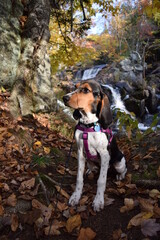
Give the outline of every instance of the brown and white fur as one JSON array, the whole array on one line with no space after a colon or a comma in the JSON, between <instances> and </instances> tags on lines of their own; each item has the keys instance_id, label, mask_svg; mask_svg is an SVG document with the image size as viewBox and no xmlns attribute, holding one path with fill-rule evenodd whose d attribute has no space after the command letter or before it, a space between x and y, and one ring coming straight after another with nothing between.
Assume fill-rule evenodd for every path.
<instances>
[{"instance_id":1,"label":"brown and white fur","mask_svg":"<svg viewBox=\"0 0 160 240\"><path fill-rule=\"evenodd\" d=\"M98 122L103 129L108 128L112 121L112 116L109 102L108 97L104 94L100 85L96 81L92 80L88 80L80 82L76 86L76 90L64 96L63 98L64 104L76 110L73 115L75 119L79 120L80 123L85 125L93 123ZM127 171L125 158L117 146L115 139L113 138L111 145L108 148L108 139L106 134L102 132L92 132L88 134L88 143L89 149L91 154L95 155L97 152L100 157L100 172L99 177L97 183L97 192L93 202L93 207L94 211L99 211L104 208L104 192L106 187L107 173L109 166L110 159L113 164L117 172L117 179L121 180L124 178ZM85 156L84 145L82 137L82 130L77 129L75 133L75 138L77 143L78 149L78 170L76 187L74 192L69 200L69 204L73 206L77 205L81 197L83 186L83 176L85 168Z\"/></svg>"}]
</instances>

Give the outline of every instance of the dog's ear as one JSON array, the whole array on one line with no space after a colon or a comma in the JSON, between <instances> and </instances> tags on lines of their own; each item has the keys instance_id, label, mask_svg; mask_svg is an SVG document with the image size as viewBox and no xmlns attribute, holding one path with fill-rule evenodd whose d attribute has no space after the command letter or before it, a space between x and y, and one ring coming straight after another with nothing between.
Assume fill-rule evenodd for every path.
<instances>
[{"instance_id":1,"label":"dog's ear","mask_svg":"<svg viewBox=\"0 0 160 240\"><path fill-rule=\"evenodd\" d=\"M101 100L99 104L99 116L98 116L100 124L101 124L102 128L106 129L112 122L112 115L110 107L109 99L108 99L107 95L106 95L103 93L101 93Z\"/></svg>"},{"instance_id":2,"label":"dog's ear","mask_svg":"<svg viewBox=\"0 0 160 240\"><path fill-rule=\"evenodd\" d=\"M80 86L81 83L79 82L75 85L76 89Z\"/></svg>"},{"instance_id":3,"label":"dog's ear","mask_svg":"<svg viewBox=\"0 0 160 240\"><path fill-rule=\"evenodd\" d=\"M73 113L73 116L75 120L77 120L81 118L81 114L78 109L75 109Z\"/></svg>"}]
</instances>

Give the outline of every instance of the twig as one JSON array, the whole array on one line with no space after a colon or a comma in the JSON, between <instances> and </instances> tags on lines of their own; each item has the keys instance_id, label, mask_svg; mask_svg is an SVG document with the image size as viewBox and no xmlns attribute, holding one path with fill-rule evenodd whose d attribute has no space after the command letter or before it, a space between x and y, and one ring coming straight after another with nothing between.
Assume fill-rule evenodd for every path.
<instances>
[{"instance_id":1,"label":"twig","mask_svg":"<svg viewBox=\"0 0 160 240\"><path fill-rule=\"evenodd\" d=\"M160 188L160 180L148 180L143 179L139 180L134 180L131 182L137 185L137 186L141 186L154 187Z\"/></svg>"},{"instance_id":2,"label":"twig","mask_svg":"<svg viewBox=\"0 0 160 240\"><path fill-rule=\"evenodd\" d=\"M45 179L46 178L55 185L56 185L60 186L61 184L51 178L47 175L44 174Z\"/></svg>"},{"instance_id":3,"label":"twig","mask_svg":"<svg viewBox=\"0 0 160 240\"><path fill-rule=\"evenodd\" d=\"M51 204L50 203L48 196L48 193L46 187L43 182L39 174L39 172L37 176L43 191L46 199L47 205Z\"/></svg>"}]
</instances>

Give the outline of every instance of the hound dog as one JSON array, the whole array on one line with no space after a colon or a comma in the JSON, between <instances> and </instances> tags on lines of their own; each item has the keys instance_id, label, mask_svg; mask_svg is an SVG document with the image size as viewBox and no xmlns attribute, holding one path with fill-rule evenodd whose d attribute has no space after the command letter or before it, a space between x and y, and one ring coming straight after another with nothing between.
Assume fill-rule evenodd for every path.
<instances>
[{"instance_id":1,"label":"hound dog","mask_svg":"<svg viewBox=\"0 0 160 240\"><path fill-rule=\"evenodd\" d=\"M122 153L120 150L119 150L114 137L109 147L110 138L109 140L108 135L112 135L107 133L108 127L112 121L112 115L108 98L103 92L100 84L93 80L87 80L76 84L76 90L64 96L63 99L65 105L75 109L73 115L75 119L79 120L78 124L75 131L75 138L77 143L78 149L78 170L76 186L75 190L69 200L69 204L73 206L77 205L81 197L83 186L83 176L85 168L85 160L87 158L87 150L89 153L89 157L96 156L99 156L100 170L99 177L97 183L97 192L93 202L93 207L94 211L99 211L104 208L104 193L106 186L107 173L109 166L109 162L113 163L114 166L117 172L117 179L121 180L124 178L127 171L125 158ZM84 130L87 134L84 139Z\"/></svg>"}]
</instances>

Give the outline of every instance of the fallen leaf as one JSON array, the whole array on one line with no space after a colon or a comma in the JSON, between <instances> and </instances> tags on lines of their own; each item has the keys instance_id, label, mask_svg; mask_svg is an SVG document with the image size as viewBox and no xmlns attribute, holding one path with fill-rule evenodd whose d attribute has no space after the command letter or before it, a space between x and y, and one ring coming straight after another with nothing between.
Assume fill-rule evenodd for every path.
<instances>
[{"instance_id":1,"label":"fallen leaf","mask_svg":"<svg viewBox=\"0 0 160 240\"><path fill-rule=\"evenodd\" d=\"M26 181L23 181L20 186L19 191L21 191L27 189L32 189L30 188L34 187L35 183L35 178L32 178Z\"/></svg>"},{"instance_id":2,"label":"fallen leaf","mask_svg":"<svg viewBox=\"0 0 160 240\"><path fill-rule=\"evenodd\" d=\"M33 145L33 149L40 148L42 145L43 144L39 141L35 142Z\"/></svg>"},{"instance_id":3,"label":"fallen leaf","mask_svg":"<svg viewBox=\"0 0 160 240\"><path fill-rule=\"evenodd\" d=\"M87 227L89 228L81 228L80 231L79 235L77 240L93 240L96 236L96 234L91 228Z\"/></svg>"},{"instance_id":4,"label":"fallen leaf","mask_svg":"<svg viewBox=\"0 0 160 240\"><path fill-rule=\"evenodd\" d=\"M157 170L157 175L160 179L160 165Z\"/></svg>"},{"instance_id":5,"label":"fallen leaf","mask_svg":"<svg viewBox=\"0 0 160 240\"><path fill-rule=\"evenodd\" d=\"M120 212L123 213L127 211L129 211L133 209L135 205L135 203L133 199L132 198L128 199L130 198L125 198L124 201L124 206L120 208Z\"/></svg>"},{"instance_id":6,"label":"fallen leaf","mask_svg":"<svg viewBox=\"0 0 160 240\"><path fill-rule=\"evenodd\" d=\"M160 218L160 209L156 203L153 210L154 210L154 217L156 218Z\"/></svg>"},{"instance_id":7,"label":"fallen leaf","mask_svg":"<svg viewBox=\"0 0 160 240\"><path fill-rule=\"evenodd\" d=\"M83 196L80 201L80 205L84 205L88 200L88 196Z\"/></svg>"},{"instance_id":8,"label":"fallen leaf","mask_svg":"<svg viewBox=\"0 0 160 240\"><path fill-rule=\"evenodd\" d=\"M118 240L121 239L122 230L119 228L120 229L115 229L117 230L113 231L112 235L112 239L114 240Z\"/></svg>"},{"instance_id":9,"label":"fallen leaf","mask_svg":"<svg viewBox=\"0 0 160 240\"><path fill-rule=\"evenodd\" d=\"M57 203L57 207L59 210L61 212L67 209L68 209L68 207L65 202L63 203L59 201Z\"/></svg>"},{"instance_id":10,"label":"fallen leaf","mask_svg":"<svg viewBox=\"0 0 160 240\"><path fill-rule=\"evenodd\" d=\"M148 237L157 236L157 232L160 231L160 224L158 223L156 223L156 219L146 219L148 220L144 220L141 224L141 230L145 237L150 236Z\"/></svg>"},{"instance_id":11,"label":"fallen leaf","mask_svg":"<svg viewBox=\"0 0 160 240\"><path fill-rule=\"evenodd\" d=\"M47 224L50 218L52 213L52 209L49 207L47 207L43 204L37 200L35 199L33 199L32 202L32 207L37 208L35 209L40 209L42 213L42 215L44 219L44 223Z\"/></svg>"},{"instance_id":12,"label":"fallen leaf","mask_svg":"<svg viewBox=\"0 0 160 240\"><path fill-rule=\"evenodd\" d=\"M76 215L75 215L71 217L67 220L66 227L67 230L70 234L73 230L74 229L77 227L80 227L81 223L81 218L79 214L78 214Z\"/></svg>"},{"instance_id":13,"label":"fallen leaf","mask_svg":"<svg viewBox=\"0 0 160 240\"><path fill-rule=\"evenodd\" d=\"M76 210L78 213L83 212L87 210L87 206L85 205L81 205L83 206L78 206Z\"/></svg>"},{"instance_id":14,"label":"fallen leaf","mask_svg":"<svg viewBox=\"0 0 160 240\"><path fill-rule=\"evenodd\" d=\"M2 205L0 205L0 216L3 216L4 212L4 209Z\"/></svg>"},{"instance_id":15,"label":"fallen leaf","mask_svg":"<svg viewBox=\"0 0 160 240\"><path fill-rule=\"evenodd\" d=\"M50 152L50 148L48 147L43 147L44 152L47 154L51 153Z\"/></svg>"},{"instance_id":16,"label":"fallen leaf","mask_svg":"<svg viewBox=\"0 0 160 240\"><path fill-rule=\"evenodd\" d=\"M140 226L143 220L144 221L146 219L148 219L152 217L153 215L153 213L150 213L142 212L138 214L131 219L128 224L127 229L131 228L133 226Z\"/></svg>"},{"instance_id":17,"label":"fallen leaf","mask_svg":"<svg viewBox=\"0 0 160 240\"><path fill-rule=\"evenodd\" d=\"M11 189L9 187L8 184L4 183L3 186L4 191L7 192Z\"/></svg>"},{"instance_id":18,"label":"fallen leaf","mask_svg":"<svg viewBox=\"0 0 160 240\"><path fill-rule=\"evenodd\" d=\"M153 213L153 201L148 199L138 198L139 204L142 212L149 212Z\"/></svg>"},{"instance_id":19,"label":"fallen leaf","mask_svg":"<svg viewBox=\"0 0 160 240\"><path fill-rule=\"evenodd\" d=\"M14 193L10 195L6 200L6 204L10 206L14 206L12 207L16 206L17 200L16 195Z\"/></svg>"},{"instance_id":20,"label":"fallen leaf","mask_svg":"<svg viewBox=\"0 0 160 240\"><path fill-rule=\"evenodd\" d=\"M59 186L55 185L57 186L55 186L58 192L66 198L69 199L70 197L68 193Z\"/></svg>"},{"instance_id":21,"label":"fallen leaf","mask_svg":"<svg viewBox=\"0 0 160 240\"><path fill-rule=\"evenodd\" d=\"M66 174L65 173L65 167L61 165L59 165L56 170L56 171L62 175Z\"/></svg>"},{"instance_id":22,"label":"fallen leaf","mask_svg":"<svg viewBox=\"0 0 160 240\"><path fill-rule=\"evenodd\" d=\"M156 189L151 189L153 190L149 191L149 196L153 198L154 199L160 198L160 192Z\"/></svg>"},{"instance_id":23,"label":"fallen leaf","mask_svg":"<svg viewBox=\"0 0 160 240\"><path fill-rule=\"evenodd\" d=\"M108 206L114 203L115 199L111 198L108 198L108 197L105 193L104 198L104 206Z\"/></svg>"},{"instance_id":24,"label":"fallen leaf","mask_svg":"<svg viewBox=\"0 0 160 240\"><path fill-rule=\"evenodd\" d=\"M11 229L14 233L16 231L19 225L18 222L18 216L16 214L12 214L11 219Z\"/></svg>"},{"instance_id":25,"label":"fallen leaf","mask_svg":"<svg viewBox=\"0 0 160 240\"><path fill-rule=\"evenodd\" d=\"M44 229L45 234L46 236L51 235L59 235L62 233L58 230L66 225L64 224L66 223L56 220L55 219L52 225L53 226L49 226Z\"/></svg>"}]
</instances>

